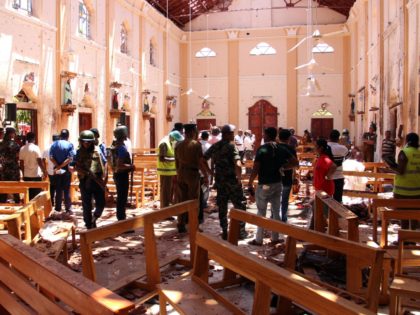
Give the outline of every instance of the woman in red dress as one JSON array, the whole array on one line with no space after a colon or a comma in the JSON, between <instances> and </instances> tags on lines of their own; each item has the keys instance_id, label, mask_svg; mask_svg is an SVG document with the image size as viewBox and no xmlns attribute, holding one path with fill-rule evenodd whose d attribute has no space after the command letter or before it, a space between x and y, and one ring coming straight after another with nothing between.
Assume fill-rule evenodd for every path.
<instances>
[{"instance_id":1,"label":"woman in red dress","mask_svg":"<svg viewBox=\"0 0 420 315\"><path fill-rule=\"evenodd\" d=\"M332 196L334 193L334 182L331 178L331 176L335 171L337 167L333 161L333 156L330 147L325 139L318 139L316 143L316 150L319 156L316 162L314 169L314 174L313 183L315 191L323 191Z\"/></svg>"}]
</instances>

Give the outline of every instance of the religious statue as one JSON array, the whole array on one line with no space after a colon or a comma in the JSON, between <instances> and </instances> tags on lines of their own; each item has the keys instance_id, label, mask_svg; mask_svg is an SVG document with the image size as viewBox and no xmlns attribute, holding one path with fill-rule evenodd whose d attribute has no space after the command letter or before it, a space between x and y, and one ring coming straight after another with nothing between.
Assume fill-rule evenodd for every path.
<instances>
[{"instance_id":1,"label":"religious statue","mask_svg":"<svg viewBox=\"0 0 420 315\"><path fill-rule=\"evenodd\" d=\"M143 106L143 111L144 113L148 113L150 110L148 99L148 96L146 95L145 94Z\"/></svg>"},{"instance_id":2,"label":"religious statue","mask_svg":"<svg viewBox=\"0 0 420 315\"><path fill-rule=\"evenodd\" d=\"M122 110L127 111L130 109L130 96L128 94L124 94L124 99L122 107Z\"/></svg>"},{"instance_id":3,"label":"religious statue","mask_svg":"<svg viewBox=\"0 0 420 315\"><path fill-rule=\"evenodd\" d=\"M89 107L93 107L94 103L93 102L92 96L91 96L89 88L88 83L85 83L84 94L83 99L82 97L82 102L84 106Z\"/></svg>"},{"instance_id":4,"label":"religious statue","mask_svg":"<svg viewBox=\"0 0 420 315\"><path fill-rule=\"evenodd\" d=\"M157 114L157 98L158 97L154 96L153 95L152 100L150 111L153 114Z\"/></svg>"},{"instance_id":5,"label":"religious statue","mask_svg":"<svg viewBox=\"0 0 420 315\"><path fill-rule=\"evenodd\" d=\"M117 90L113 90L112 101L112 109L118 110L119 106L118 99L118 94Z\"/></svg>"},{"instance_id":6,"label":"religious statue","mask_svg":"<svg viewBox=\"0 0 420 315\"><path fill-rule=\"evenodd\" d=\"M70 77L66 82L64 86L64 104L67 105L71 105L72 103L72 91L70 83Z\"/></svg>"},{"instance_id":7,"label":"religious statue","mask_svg":"<svg viewBox=\"0 0 420 315\"><path fill-rule=\"evenodd\" d=\"M35 82L35 76L34 72L30 72L25 75L23 81L21 90L14 97L14 101L19 102L28 102L32 101L33 102L37 102L37 97L32 88L33 88Z\"/></svg>"},{"instance_id":8,"label":"religious statue","mask_svg":"<svg viewBox=\"0 0 420 315\"><path fill-rule=\"evenodd\" d=\"M352 98L351 103L351 115L354 115L355 111L355 105L354 98Z\"/></svg>"}]
</instances>

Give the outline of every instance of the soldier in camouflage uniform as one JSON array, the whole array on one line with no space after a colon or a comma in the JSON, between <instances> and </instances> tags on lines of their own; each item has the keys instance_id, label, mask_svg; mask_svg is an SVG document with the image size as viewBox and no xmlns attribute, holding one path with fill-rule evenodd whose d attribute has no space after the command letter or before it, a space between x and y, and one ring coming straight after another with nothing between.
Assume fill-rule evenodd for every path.
<instances>
[{"instance_id":1,"label":"soldier in camouflage uniform","mask_svg":"<svg viewBox=\"0 0 420 315\"><path fill-rule=\"evenodd\" d=\"M80 146L77 151L74 159L72 163L75 167L79 180L79 186L82 200L83 214L84 221L87 229L96 228L96 220L101 216L105 206L105 183L103 177L105 173L104 168L105 158L97 145L95 145L95 138L94 133L88 130L80 132L79 141ZM92 197L95 201L95 210L92 218Z\"/></svg>"},{"instance_id":2,"label":"soldier in camouflage uniform","mask_svg":"<svg viewBox=\"0 0 420 315\"><path fill-rule=\"evenodd\" d=\"M228 219L227 221L228 204L229 198L236 209L238 209L246 211L246 199L244 196L241 181L241 159L238 151L234 143L233 144L235 126L231 125L225 125L222 129L222 140L214 144L208 149L204 155L205 159L207 160L211 158L215 166L215 186L217 190L217 203L219 214L219 219L222 230L222 238L227 240ZM240 239L246 238L247 234L245 230L245 223L241 222Z\"/></svg>"},{"instance_id":3,"label":"soldier in camouflage uniform","mask_svg":"<svg viewBox=\"0 0 420 315\"><path fill-rule=\"evenodd\" d=\"M1 176L1 180L6 181L20 181L20 173L19 162L18 155L19 157L20 146L15 142L16 130L12 127L7 127L4 137L0 144L0 154ZM7 195L3 194L4 195L0 195L0 202L6 202ZM14 194L14 200L17 204L20 201L19 194Z\"/></svg>"}]
</instances>

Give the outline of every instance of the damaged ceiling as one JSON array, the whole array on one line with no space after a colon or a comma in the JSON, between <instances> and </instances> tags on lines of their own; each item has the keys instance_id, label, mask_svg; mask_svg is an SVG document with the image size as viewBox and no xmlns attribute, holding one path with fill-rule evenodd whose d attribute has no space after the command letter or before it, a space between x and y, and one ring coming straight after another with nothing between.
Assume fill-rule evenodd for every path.
<instances>
[{"instance_id":1,"label":"damaged ceiling","mask_svg":"<svg viewBox=\"0 0 420 315\"><path fill-rule=\"evenodd\" d=\"M233 0L147 0L150 4L163 14L167 16L167 4L169 9L169 18L177 25L182 28L190 21L190 10L189 5L191 2L191 19L194 19L203 14L217 12L227 11ZM351 8L356 0L316 0L319 7L327 7L347 17ZM298 8L306 7L306 0L283 0L287 8L299 7Z\"/></svg>"}]
</instances>

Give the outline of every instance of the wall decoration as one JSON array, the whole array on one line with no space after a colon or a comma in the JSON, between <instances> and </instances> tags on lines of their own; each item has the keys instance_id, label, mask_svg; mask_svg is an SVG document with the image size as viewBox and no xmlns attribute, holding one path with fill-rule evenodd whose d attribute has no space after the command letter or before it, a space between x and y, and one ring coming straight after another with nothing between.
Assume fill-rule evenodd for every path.
<instances>
[{"instance_id":1,"label":"wall decoration","mask_svg":"<svg viewBox=\"0 0 420 315\"><path fill-rule=\"evenodd\" d=\"M129 111L130 109L130 102L131 98L129 94L125 93L124 95L122 108L120 108L124 111Z\"/></svg>"},{"instance_id":2,"label":"wall decoration","mask_svg":"<svg viewBox=\"0 0 420 315\"><path fill-rule=\"evenodd\" d=\"M143 105L142 112L143 118L148 119L151 117L150 108L149 104L148 95L150 95L150 91L146 89L142 92L143 98Z\"/></svg>"},{"instance_id":3,"label":"wall decoration","mask_svg":"<svg viewBox=\"0 0 420 315\"><path fill-rule=\"evenodd\" d=\"M94 102L92 97L90 91L88 83L85 83L84 91L84 95L82 99L81 106L82 104L85 108L86 107L92 108L94 106Z\"/></svg>"},{"instance_id":4,"label":"wall decoration","mask_svg":"<svg viewBox=\"0 0 420 315\"><path fill-rule=\"evenodd\" d=\"M203 116L205 117L216 116L215 114L210 111L210 105L213 104L206 99L203 99L202 104L201 103L202 111L196 115L199 116Z\"/></svg>"},{"instance_id":5,"label":"wall decoration","mask_svg":"<svg viewBox=\"0 0 420 315\"><path fill-rule=\"evenodd\" d=\"M366 111L366 94L365 87L363 87L358 90L357 99L358 97L358 103L357 114L364 114Z\"/></svg>"},{"instance_id":6,"label":"wall decoration","mask_svg":"<svg viewBox=\"0 0 420 315\"><path fill-rule=\"evenodd\" d=\"M119 102L120 104L119 95L120 94L119 89L121 88L122 84L116 81L113 82L112 81L110 85L111 89L110 91L111 95L111 106L110 112L111 118L118 119L119 119L121 114L124 110L120 109Z\"/></svg>"},{"instance_id":7,"label":"wall decoration","mask_svg":"<svg viewBox=\"0 0 420 315\"><path fill-rule=\"evenodd\" d=\"M166 117L167 121L171 122L173 118L172 111L172 109L176 107L176 104L177 100L175 96L167 96L166 99Z\"/></svg>"},{"instance_id":8,"label":"wall decoration","mask_svg":"<svg viewBox=\"0 0 420 315\"><path fill-rule=\"evenodd\" d=\"M152 100L150 109L150 113L153 114L157 114L158 111L157 106L157 98L154 94L154 96L152 96Z\"/></svg>"},{"instance_id":9,"label":"wall decoration","mask_svg":"<svg viewBox=\"0 0 420 315\"><path fill-rule=\"evenodd\" d=\"M77 74L73 72L68 71L64 71L61 75L62 79L62 84L63 92L62 96L63 96L61 108L62 112L66 113L68 116L73 114L77 107L74 103L72 91L71 80L77 76Z\"/></svg>"},{"instance_id":10,"label":"wall decoration","mask_svg":"<svg viewBox=\"0 0 420 315\"><path fill-rule=\"evenodd\" d=\"M21 89L14 97L14 101L18 103L21 102L32 102L36 103L37 101L37 97L33 91L33 87L35 83L35 74L34 72L30 72L25 75L25 76L23 80Z\"/></svg>"}]
</instances>

